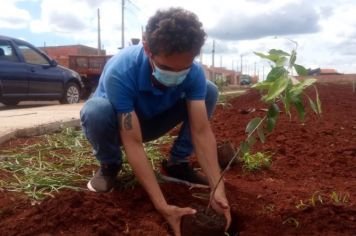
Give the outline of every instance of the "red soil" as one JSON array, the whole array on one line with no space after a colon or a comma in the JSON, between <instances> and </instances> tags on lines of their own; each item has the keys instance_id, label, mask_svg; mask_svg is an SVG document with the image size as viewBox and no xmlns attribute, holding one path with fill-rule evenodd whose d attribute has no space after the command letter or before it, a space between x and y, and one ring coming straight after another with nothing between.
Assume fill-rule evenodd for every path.
<instances>
[{"instance_id":1,"label":"red soil","mask_svg":"<svg viewBox=\"0 0 356 236\"><path fill-rule=\"evenodd\" d=\"M352 87L348 85L320 84L318 88L322 102L323 113L320 119L309 110L304 125L295 118L290 119L282 113L276 129L268 138L265 144L256 144L255 151L269 151L274 154L271 168L252 173L244 170L239 164L230 169L225 177L228 197L233 211L237 218L240 235L356 235L356 93L352 93ZM166 235L171 232L161 216L157 213L143 189L139 186L127 191L116 191L106 194L98 194L87 192L62 191L53 198L46 199L39 205L33 206L27 201L15 199L12 194L0 191L0 235ZM266 113L260 108L267 108L260 103L256 91L230 101L233 107L227 108L218 107L212 123L213 129L218 141L229 139L236 147L245 136L244 129L248 121L257 116L262 116ZM161 185L168 202L181 206L188 206L196 202L206 202L195 197L201 190L190 190L184 186L166 183ZM329 197L334 192L347 197L347 201L335 202ZM304 209L295 208L301 201L309 206ZM255 112L244 114L249 108L256 108ZM315 199L315 204L311 204L311 199ZM319 194L322 202L318 201Z\"/></svg>"}]
</instances>

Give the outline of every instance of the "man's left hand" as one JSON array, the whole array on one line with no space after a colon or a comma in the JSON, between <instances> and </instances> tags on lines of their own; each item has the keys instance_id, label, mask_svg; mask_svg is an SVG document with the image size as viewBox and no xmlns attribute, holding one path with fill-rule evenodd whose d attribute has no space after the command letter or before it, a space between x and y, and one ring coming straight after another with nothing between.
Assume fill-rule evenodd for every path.
<instances>
[{"instance_id":1,"label":"man's left hand","mask_svg":"<svg viewBox=\"0 0 356 236\"><path fill-rule=\"evenodd\" d=\"M226 224L225 231L227 231L230 226L231 222L231 218L230 207L224 191L218 188L219 189L216 189L214 196L210 196L213 198L212 201L212 208L217 212L224 215L226 219Z\"/></svg>"}]
</instances>

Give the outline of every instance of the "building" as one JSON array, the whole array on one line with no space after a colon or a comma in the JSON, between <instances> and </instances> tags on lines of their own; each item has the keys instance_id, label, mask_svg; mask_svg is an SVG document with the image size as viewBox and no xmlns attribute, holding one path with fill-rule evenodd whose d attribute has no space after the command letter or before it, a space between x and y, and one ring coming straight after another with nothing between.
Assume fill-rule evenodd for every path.
<instances>
[{"instance_id":1,"label":"building","mask_svg":"<svg viewBox=\"0 0 356 236\"><path fill-rule=\"evenodd\" d=\"M45 47L41 47L39 48L53 59L57 61L60 65L67 66L68 68L68 56L71 55L90 56L99 55L97 47L95 48L83 45L78 44L78 45L53 46ZM100 50L100 55L105 56L106 54L106 50Z\"/></svg>"},{"instance_id":2,"label":"building","mask_svg":"<svg viewBox=\"0 0 356 236\"><path fill-rule=\"evenodd\" d=\"M208 80L214 81L214 78L223 77L225 77L227 80L229 85L239 85L240 72L235 72L237 71L227 69L223 67L209 67L205 65L202 65L205 75Z\"/></svg>"},{"instance_id":3,"label":"building","mask_svg":"<svg viewBox=\"0 0 356 236\"><path fill-rule=\"evenodd\" d=\"M340 75L342 74L338 72L334 69L326 69L319 68L315 69L308 69L308 75L314 76L319 75Z\"/></svg>"}]
</instances>

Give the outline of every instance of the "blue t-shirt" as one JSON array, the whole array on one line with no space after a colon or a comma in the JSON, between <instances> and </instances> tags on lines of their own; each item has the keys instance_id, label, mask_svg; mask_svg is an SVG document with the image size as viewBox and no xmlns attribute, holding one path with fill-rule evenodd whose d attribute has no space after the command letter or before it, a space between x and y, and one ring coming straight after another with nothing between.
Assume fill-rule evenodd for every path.
<instances>
[{"instance_id":1,"label":"blue t-shirt","mask_svg":"<svg viewBox=\"0 0 356 236\"><path fill-rule=\"evenodd\" d=\"M93 97L101 97L109 99L117 113L126 113L134 111L140 116L144 118L150 118L166 110L174 105L179 99L184 98L190 100L204 100L206 92L206 80L203 70L199 64L195 62L193 63L189 73L184 81L179 85L161 90L153 86L151 82L152 70L148 58L145 53L142 45L129 46L120 52L108 61L100 78L98 87Z\"/></svg>"}]
</instances>

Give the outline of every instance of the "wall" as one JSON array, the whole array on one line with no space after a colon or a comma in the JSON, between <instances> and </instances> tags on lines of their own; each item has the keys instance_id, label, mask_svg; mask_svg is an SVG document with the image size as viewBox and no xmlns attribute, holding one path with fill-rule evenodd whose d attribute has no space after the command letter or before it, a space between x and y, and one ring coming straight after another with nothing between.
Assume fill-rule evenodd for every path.
<instances>
[{"instance_id":1,"label":"wall","mask_svg":"<svg viewBox=\"0 0 356 236\"><path fill-rule=\"evenodd\" d=\"M56 60L59 64L64 66L67 67L69 66L68 57L70 55L83 55L88 56L93 55L97 55L98 50L95 48L82 45L70 45L66 46L40 47L40 49L50 56L52 59ZM106 51L105 50L101 50L101 55L106 55Z\"/></svg>"}]
</instances>

